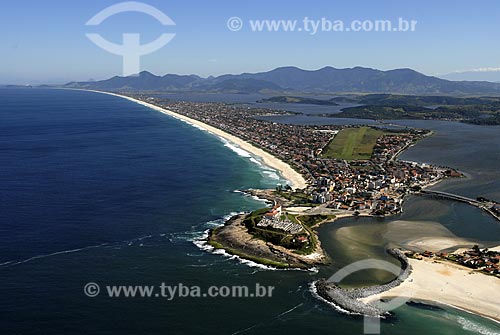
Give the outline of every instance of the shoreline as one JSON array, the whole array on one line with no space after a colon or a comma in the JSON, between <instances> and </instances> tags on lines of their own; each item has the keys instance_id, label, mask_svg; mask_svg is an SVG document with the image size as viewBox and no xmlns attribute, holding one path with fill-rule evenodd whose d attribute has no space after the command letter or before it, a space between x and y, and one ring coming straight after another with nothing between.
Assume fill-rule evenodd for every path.
<instances>
[{"instance_id":1,"label":"shoreline","mask_svg":"<svg viewBox=\"0 0 500 335\"><path fill-rule=\"evenodd\" d=\"M265 165L278 171L291 185L289 185L295 189L302 189L307 187L307 183L303 176L286 163L269 153L233 135L197 120L185 116L171 111L147 102L117 93L93 90L87 90L83 89L83 91L105 94L122 98L152 109L198 127L211 134L229 141L237 145L242 149L260 158Z\"/></svg>"},{"instance_id":2,"label":"shoreline","mask_svg":"<svg viewBox=\"0 0 500 335\"><path fill-rule=\"evenodd\" d=\"M382 299L387 299L395 297L408 297L410 301L417 301L446 306L465 311L500 323L500 311L497 306L500 299L500 290L494 287L500 288L498 278L480 273L466 267L443 260L429 259L418 260L410 258L408 260L413 270L407 279L398 286L387 291L361 299L364 303L368 303Z\"/></svg>"}]
</instances>

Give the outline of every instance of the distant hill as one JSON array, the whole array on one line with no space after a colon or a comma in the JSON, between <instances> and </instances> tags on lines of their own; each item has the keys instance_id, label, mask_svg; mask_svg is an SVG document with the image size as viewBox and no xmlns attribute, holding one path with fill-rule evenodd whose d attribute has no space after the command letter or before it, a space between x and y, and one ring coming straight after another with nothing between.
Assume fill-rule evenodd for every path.
<instances>
[{"instance_id":1,"label":"distant hill","mask_svg":"<svg viewBox=\"0 0 500 335\"><path fill-rule=\"evenodd\" d=\"M290 103L305 104L322 105L339 106L336 102L331 99L329 100L325 100L310 98L291 96L277 96L275 97L267 98L257 101L259 103Z\"/></svg>"},{"instance_id":2,"label":"distant hill","mask_svg":"<svg viewBox=\"0 0 500 335\"><path fill-rule=\"evenodd\" d=\"M109 90L177 90L181 88L187 89L195 82L202 80L202 78L194 75L182 75L168 74L164 76L157 76L143 70L138 76L132 76L124 77L116 76L106 80L82 82L74 82L64 85L67 87L72 87L96 89Z\"/></svg>"},{"instance_id":3,"label":"distant hill","mask_svg":"<svg viewBox=\"0 0 500 335\"><path fill-rule=\"evenodd\" d=\"M410 69L399 69L384 71L360 67L341 69L326 67L315 71L305 70L295 67L281 67L267 72L222 75L217 77L204 78L194 75L182 75L168 74L164 76L157 76L145 71L136 76L122 77L117 76L106 80L68 83L64 87L71 87L110 90L154 90L177 91L228 92L254 93L259 92L290 93L297 92L320 93L388 93L418 95L500 95L500 83L495 83L483 81L451 81L425 75Z\"/></svg>"}]
</instances>

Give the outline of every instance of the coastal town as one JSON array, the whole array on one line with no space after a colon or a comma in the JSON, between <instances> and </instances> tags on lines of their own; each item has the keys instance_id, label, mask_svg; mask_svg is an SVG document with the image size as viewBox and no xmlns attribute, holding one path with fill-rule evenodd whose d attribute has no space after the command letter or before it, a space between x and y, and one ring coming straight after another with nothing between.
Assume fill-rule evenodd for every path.
<instances>
[{"instance_id":1,"label":"coastal town","mask_svg":"<svg viewBox=\"0 0 500 335\"><path fill-rule=\"evenodd\" d=\"M140 94L133 97L215 127L244 140L270 153L291 166L307 180L307 188L300 190L286 190L287 197L293 200L290 204L320 206L326 211L348 211L354 214L377 215L385 215L397 213L401 211L404 196L436 182L447 176L460 177L460 173L450 168L397 160L397 156L406 148L430 134L427 130L409 128L376 130L366 127L341 126L333 125L323 126L293 125L270 122L262 118L271 115L282 115L288 112L232 104L176 101ZM367 137L372 143L361 149L366 151L364 159L349 157L344 158L329 153L329 148L336 145L336 138L353 129L360 132L377 132L371 138ZM274 201L276 197L283 196L283 188L279 194L267 197L269 201Z\"/></svg>"}]
</instances>

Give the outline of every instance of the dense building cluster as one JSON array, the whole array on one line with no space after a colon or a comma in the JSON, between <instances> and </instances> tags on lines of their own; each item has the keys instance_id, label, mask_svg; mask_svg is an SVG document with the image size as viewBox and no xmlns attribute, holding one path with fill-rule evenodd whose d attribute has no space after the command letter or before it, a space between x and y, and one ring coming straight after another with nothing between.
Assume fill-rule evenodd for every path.
<instances>
[{"instance_id":1,"label":"dense building cluster","mask_svg":"<svg viewBox=\"0 0 500 335\"><path fill-rule=\"evenodd\" d=\"M435 253L431 251L425 251L421 254L410 251L406 253L411 257L419 259L421 257L432 258L437 257L446 259L452 261L469 268L474 269L490 274L500 276L500 251L490 250L486 248L481 249L476 245L471 249L459 249L452 253L442 252Z\"/></svg>"},{"instance_id":2,"label":"dense building cluster","mask_svg":"<svg viewBox=\"0 0 500 335\"><path fill-rule=\"evenodd\" d=\"M486 248L485 249L481 249L476 246L469 250L461 251L457 252L452 255L444 255L458 263L471 268L480 270L490 274L500 275L500 252L496 251L491 251Z\"/></svg>"}]
</instances>

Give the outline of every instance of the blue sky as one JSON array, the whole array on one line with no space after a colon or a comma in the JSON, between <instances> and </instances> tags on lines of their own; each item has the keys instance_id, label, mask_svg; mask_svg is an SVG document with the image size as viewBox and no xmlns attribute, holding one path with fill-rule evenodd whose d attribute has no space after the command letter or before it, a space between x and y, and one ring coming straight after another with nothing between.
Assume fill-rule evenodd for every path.
<instances>
[{"instance_id":1,"label":"blue sky","mask_svg":"<svg viewBox=\"0 0 500 335\"><path fill-rule=\"evenodd\" d=\"M482 68L500 68L500 2L495 0L481 1L420 0L416 1L366 0L333 1L323 0L296 1L244 0L148 0L143 2L156 7L176 22L175 26L162 26L153 18L141 13L121 13L109 18L97 27L85 26L86 21L106 7L121 2L114 0L5 0L0 3L0 83L55 83L76 80L101 79L122 73L122 58L104 51L87 39L85 33L98 33L108 40L119 43L123 32L141 33L142 43L152 41L164 32L175 33L175 38L158 52L141 57L141 69L158 74L172 73L208 75L264 71L277 67L291 65L309 69L331 66L340 68L358 66L386 69L407 67L432 75ZM312 19L342 20L348 23L352 20L396 20L401 17L418 21L415 32L318 32L315 36L304 32L251 32L248 19L295 19L301 21L306 16ZM233 15L243 19L243 28L236 32L230 31L225 23Z\"/></svg>"}]
</instances>

